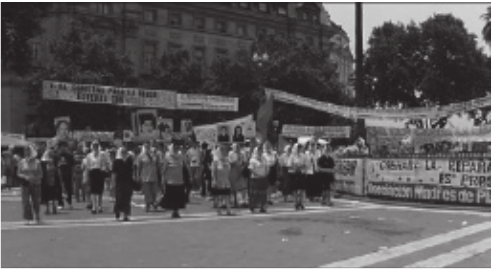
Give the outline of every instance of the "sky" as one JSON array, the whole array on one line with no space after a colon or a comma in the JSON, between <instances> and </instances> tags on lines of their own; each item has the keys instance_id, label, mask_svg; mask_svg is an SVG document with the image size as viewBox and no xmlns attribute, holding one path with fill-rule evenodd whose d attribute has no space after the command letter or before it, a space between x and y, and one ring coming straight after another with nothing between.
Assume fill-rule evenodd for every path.
<instances>
[{"instance_id":1,"label":"sky","mask_svg":"<svg viewBox=\"0 0 493 272\"><path fill-rule=\"evenodd\" d=\"M367 50L367 42L374 27L381 26L384 22L391 21L395 23L400 22L404 24L414 21L419 24L435 14L451 14L463 20L466 28L471 33L476 34L479 48L480 46L486 54L490 55L490 50L482 38L481 32L484 25L481 15L487 11L487 7L491 5L491 2L477 3L419 3L363 3L363 22L364 50ZM354 56L355 48L355 4L347 2L345 3L335 3L326 2L324 5L330 16L332 21L340 25L349 35L351 42L351 49Z\"/></svg>"}]
</instances>

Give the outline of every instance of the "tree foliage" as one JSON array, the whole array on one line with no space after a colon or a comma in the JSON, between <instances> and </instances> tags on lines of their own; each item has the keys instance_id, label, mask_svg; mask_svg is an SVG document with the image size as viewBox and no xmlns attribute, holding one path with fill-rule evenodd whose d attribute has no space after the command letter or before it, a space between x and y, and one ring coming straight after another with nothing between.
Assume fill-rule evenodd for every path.
<instances>
[{"instance_id":1,"label":"tree foliage","mask_svg":"<svg viewBox=\"0 0 493 272\"><path fill-rule=\"evenodd\" d=\"M52 3L41 3L10 2L6 3L2 3L1 19L2 29L2 68L8 68L20 75L24 75L28 73L32 67L32 51L29 42L34 37L42 32L41 21L48 13Z\"/></svg>"},{"instance_id":2,"label":"tree foliage","mask_svg":"<svg viewBox=\"0 0 493 272\"><path fill-rule=\"evenodd\" d=\"M133 64L128 57L119 52L114 36L109 32L101 32L88 28L86 22L77 20L72 23L67 32L59 39L50 44L51 62L47 63L31 74L27 91L40 93L42 89L42 81L47 80L52 80L75 83L88 83L112 86L130 86L135 87L138 82L134 75ZM93 128L102 130L114 125L115 120L119 120L117 108L103 105L49 101L43 100L38 109L38 113L43 116L45 121L57 116L71 116L76 126L83 127L91 125ZM42 124L41 127L53 127L48 124Z\"/></svg>"},{"instance_id":3,"label":"tree foliage","mask_svg":"<svg viewBox=\"0 0 493 272\"><path fill-rule=\"evenodd\" d=\"M335 65L329 62L327 53L312 48L303 43L293 40L284 39L278 36L270 35L260 37L252 46L251 51L245 50L239 51L233 58L216 60L211 69L211 74L206 85L205 92L235 96L240 97L241 112L246 113L255 112L264 99L262 87L277 89L290 93L323 101L341 104L346 104L351 101L342 92L343 88L338 81ZM291 123L295 122L316 125L329 124L334 119L329 116L321 118L322 113L304 108L276 103L275 118L284 123Z\"/></svg>"},{"instance_id":4,"label":"tree foliage","mask_svg":"<svg viewBox=\"0 0 493 272\"><path fill-rule=\"evenodd\" d=\"M450 15L435 15L419 25L412 23L406 25L387 22L383 25L374 29L369 41L369 48L366 53L365 66L365 86L369 98L367 102L371 105L379 104L394 106L400 103L408 107L441 104L464 101L483 96L490 90L490 59L481 52L476 43L475 36L467 32L462 21Z\"/></svg>"},{"instance_id":5,"label":"tree foliage","mask_svg":"<svg viewBox=\"0 0 493 272\"><path fill-rule=\"evenodd\" d=\"M483 39L490 45L491 39L491 27L490 23L491 17L491 6L487 8L487 13L486 13L482 15L482 19L485 21L485 25L482 30Z\"/></svg>"}]
</instances>

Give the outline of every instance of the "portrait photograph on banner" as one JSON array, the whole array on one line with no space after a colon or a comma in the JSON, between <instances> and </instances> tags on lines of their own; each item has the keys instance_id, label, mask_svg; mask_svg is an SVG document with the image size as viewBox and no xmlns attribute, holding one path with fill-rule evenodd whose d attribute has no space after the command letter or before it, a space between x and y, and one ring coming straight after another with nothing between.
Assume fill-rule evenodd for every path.
<instances>
[{"instance_id":1,"label":"portrait photograph on banner","mask_svg":"<svg viewBox=\"0 0 493 272\"><path fill-rule=\"evenodd\" d=\"M134 133L140 138L151 139L156 138L157 134L157 128L156 130L157 120L157 110L139 110L135 112L134 121Z\"/></svg>"},{"instance_id":2,"label":"portrait photograph on banner","mask_svg":"<svg viewBox=\"0 0 493 272\"><path fill-rule=\"evenodd\" d=\"M233 133L232 142L237 143L241 143L245 142L244 128L244 124L243 126L240 124L236 124L233 128Z\"/></svg>"},{"instance_id":3,"label":"portrait photograph on banner","mask_svg":"<svg viewBox=\"0 0 493 272\"><path fill-rule=\"evenodd\" d=\"M57 140L61 140L66 141L70 139L71 135L71 121L70 117L66 116L67 117L58 117L54 119L54 124L56 133L55 137Z\"/></svg>"},{"instance_id":4,"label":"portrait photograph on banner","mask_svg":"<svg viewBox=\"0 0 493 272\"><path fill-rule=\"evenodd\" d=\"M228 124L222 124L217 126L217 142L220 143L227 143L231 142L231 138L230 125Z\"/></svg>"},{"instance_id":5,"label":"portrait photograph on banner","mask_svg":"<svg viewBox=\"0 0 493 272\"><path fill-rule=\"evenodd\" d=\"M174 128L173 123L173 119L158 117L157 121L158 139L163 141L167 143L171 142L173 137L173 132Z\"/></svg>"},{"instance_id":6,"label":"portrait photograph on banner","mask_svg":"<svg viewBox=\"0 0 493 272\"><path fill-rule=\"evenodd\" d=\"M193 134L193 124L192 120L188 119L184 120L181 120L181 133L185 135L189 135Z\"/></svg>"}]
</instances>

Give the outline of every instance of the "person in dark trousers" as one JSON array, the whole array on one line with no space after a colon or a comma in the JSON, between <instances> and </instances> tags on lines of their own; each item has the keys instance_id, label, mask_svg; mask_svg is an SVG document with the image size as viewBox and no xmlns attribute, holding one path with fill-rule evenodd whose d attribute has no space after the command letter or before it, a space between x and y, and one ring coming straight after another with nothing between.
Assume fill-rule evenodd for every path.
<instances>
[{"instance_id":1,"label":"person in dark trousers","mask_svg":"<svg viewBox=\"0 0 493 272\"><path fill-rule=\"evenodd\" d=\"M17 176L21 185L22 190L22 194L23 216L26 221L26 225L31 225L33 221L37 224L41 223L40 214L41 190L41 181L43 173L40 161L37 158L37 151L31 146L27 148L26 153L27 153L24 159L20 160L17 170Z\"/></svg>"},{"instance_id":2,"label":"person in dark trousers","mask_svg":"<svg viewBox=\"0 0 493 272\"><path fill-rule=\"evenodd\" d=\"M112 168L113 175L112 176L115 186L115 198L114 211L116 220L120 219L121 214L123 214L123 221L130 221L129 217L131 213L131 203L133 191L133 158L128 153L127 149L124 147L120 147L117 152L115 161L114 162Z\"/></svg>"},{"instance_id":3,"label":"person in dark trousers","mask_svg":"<svg viewBox=\"0 0 493 272\"><path fill-rule=\"evenodd\" d=\"M319 172L317 173L319 181L322 186L322 205L332 206L333 204L331 200L331 188L335 180L335 174L334 170L335 166L335 162L331 155L332 150L330 146L326 145L323 150L322 156L318 159L317 164L318 164Z\"/></svg>"},{"instance_id":4,"label":"person in dark trousers","mask_svg":"<svg viewBox=\"0 0 493 272\"><path fill-rule=\"evenodd\" d=\"M68 150L68 146L66 142L59 142L59 151L56 158L55 163L57 167L58 171L58 176L63 186L63 190L66 195L66 201L69 206L69 209L72 209L73 181L73 177L74 157ZM60 203L63 209L64 206L63 199Z\"/></svg>"},{"instance_id":5,"label":"person in dark trousers","mask_svg":"<svg viewBox=\"0 0 493 272\"><path fill-rule=\"evenodd\" d=\"M203 170L202 175L202 181L201 196L205 198L207 195L211 190L211 183L212 177L211 168L211 164L213 160L212 154L211 150L208 149L208 147L207 143L203 143L202 146L202 164Z\"/></svg>"},{"instance_id":6,"label":"person in dark trousers","mask_svg":"<svg viewBox=\"0 0 493 272\"><path fill-rule=\"evenodd\" d=\"M185 209L187 204L186 187L189 182L186 179L185 173L187 170L184 156L180 153L178 143L174 141L171 145L168 153L166 154L162 163L162 173L164 189L164 196L165 202L163 206L164 209L173 211L172 214L172 218L180 218L179 209Z\"/></svg>"}]
</instances>

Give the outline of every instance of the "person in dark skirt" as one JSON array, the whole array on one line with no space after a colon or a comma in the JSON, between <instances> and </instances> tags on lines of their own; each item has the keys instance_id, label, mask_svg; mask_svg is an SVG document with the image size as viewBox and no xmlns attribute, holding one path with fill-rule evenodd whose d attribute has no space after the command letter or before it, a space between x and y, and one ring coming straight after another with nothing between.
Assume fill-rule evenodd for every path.
<instances>
[{"instance_id":1,"label":"person in dark skirt","mask_svg":"<svg viewBox=\"0 0 493 272\"><path fill-rule=\"evenodd\" d=\"M46 209L45 214L57 214L57 204L59 193L59 186L55 183L60 180L56 178L57 171L56 166L54 162L54 154L52 150L46 150L41 158L41 164L43 175L41 182L41 202L46 205Z\"/></svg>"},{"instance_id":2,"label":"person in dark skirt","mask_svg":"<svg viewBox=\"0 0 493 272\"><path fill-rule=\"evenodd\" d=\"M208 144L203 142L202 147L202 165L203 169L202 174L202 181L201 196L205 198L211 191L211 182L212 178L211 169L210 167L213 160L212 151L208 148Z\"/></svg>"},{"instance_id":3,"label":"person in dark skirt","mask_svg":"<svg viewBox=\"0 0 493 272\"><path fill-rule=\"evenodd\" d=\"M311 142L307 144L307 150L304 157L305 157L306 169L305 167L306 189L306 197L312 202L317 198L321 198L321 189L319 185L318 177L316 174L317 166L317 162L318 158L316 150L315 142Z\"/></svg>"},{"instance_id":4,"label":"person in dark skirt","mask_svg":"<svg viewBox=\"0 0 493 272\"><path fill-rule=\"evenodd\" d=\"M105 154L100 150L100 145L98 141L92 142L92 152L87 156L86 161L88 169L88 175L90 187L92 204L92 213L94 214L103 212L102 205L102 198L105 184L105 180L109 166L109 160Z\"/></svg>"},{"instance_id":5,"label":"person in dark skirt","mask_svg":"<svg viewBox=\"0 0 493 272\"><path fill-rule=\"evenodd\" d=\"M305 157L302 145L296 144L293 148L292 153L288 161L290 178L290 182L294 193L295 203L295 210L304 210L303 200L306 188L306 168Z\"/></svg>"},{"instance_id":6,"label":"person in dark skirt","mask_svg":"<svg viewBox=\"0 0 493 272\"><path fill-rule=\"evenodd\" d=\"M269 173L269 166L267 162L262 154L262 144L253 151L252 156L249 163L249 168L251 172L250 186L249 191L250 207L250 211L253 213L257 207L260 209L260 213L266 213L267 201L267 197L269 185L268 177Z\"/></svg>"},{"instance_id":7,"label":"person in dark skirt","mask_svg":"<svg viewBox=\"0 0 493 272\"><path fill-rule=\"evenodd\" d=\"M292 190L289 181L289 166L288 161L291 154L291 145L290 147L289 145L285 147L284 152L280 157L279 159L279 163L281 175L281 191L283 195L284 199L284 203L288 201L288 196L292 194Z\"/></svg>"},{"instance_id":8,"label":"person in dark skirt","mask_svg":"<svg viewBox=\"0 0 493 272\"><path fill-rule=\"evenodd\" d=\"M172 141L174 142L170 145L170 149L165 156L161 166L162 171L163 183L165 188L164 193L164 204L162 208L173 211L172 218L180 218L179 209L186 209L186 202L187 202L184 171L187 171L184 156L179 153L179 147L177 141Z\"/></svg>"},{"instance_id":9,"label":"person in dark skirt","mask_svg":"<svg viewBox=\"0 0 493 272\"><path fill-rule=\"evenodd\" d=\"M318 165L319 171L317 175L319 180L322 185L322 205L332 206L331 197L331 189L332 185L335 181L335 175L334 170L335 166L335 162L331 155L332 150L330 146L326 145L323 150L322 156L318 159L317 163Z\"/></svg>"},{"instance_id":10,"label":"person in dark skirt","mask_svg":"<svg viewBox=\"0 0 493 272\"><path fill-rule=\"evenodd\" d=\"M218 201L217 205L217 209L218 215L222 215L222 206L224 205L226 209L227 215L233 215L230 208L231 204L231 182L230 178L231 168L231 164L228 158L228 150L226 145L221 145L212 164L212 186L214 189L214 196Z\"/></svg>"},{"instance_id":11,"label":"person in dark skirt","mask_svg":"<svg viewBox=\"0 0 493 272\"><path fill-rule=\"evenodd\" d=\"M131 213L131 202L133 191L133 159L128 153L126 147L120 147L117 152L115 161L114 161L112 169L113 174L112 176L113 180L113 184L115 184L115 196L114 211L116 219L119 220L122 213L123 215L123 221L129 221L129 217Z\"/></svg>"}]
</instances>

